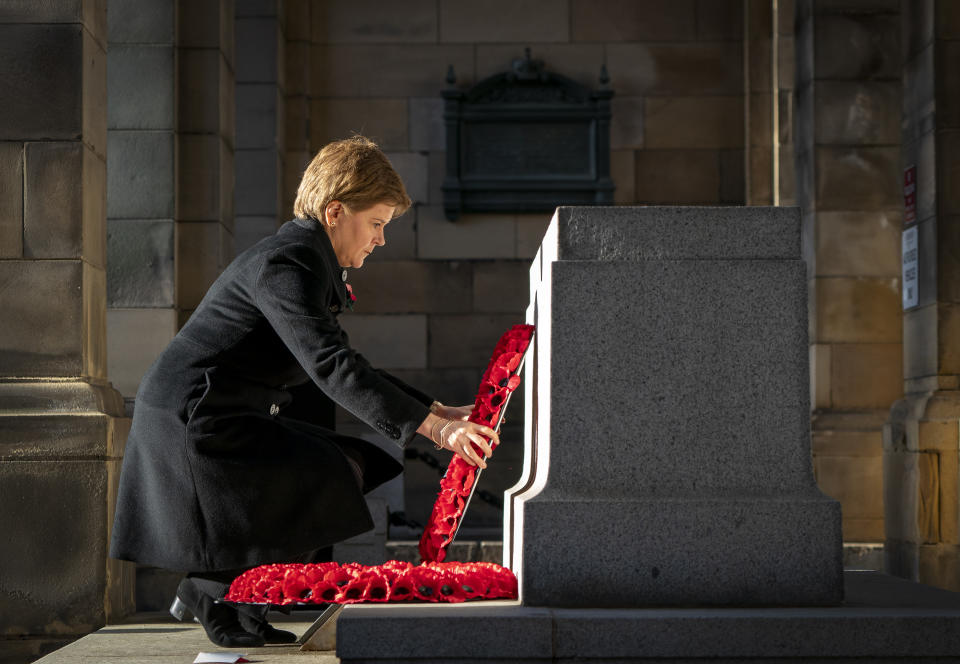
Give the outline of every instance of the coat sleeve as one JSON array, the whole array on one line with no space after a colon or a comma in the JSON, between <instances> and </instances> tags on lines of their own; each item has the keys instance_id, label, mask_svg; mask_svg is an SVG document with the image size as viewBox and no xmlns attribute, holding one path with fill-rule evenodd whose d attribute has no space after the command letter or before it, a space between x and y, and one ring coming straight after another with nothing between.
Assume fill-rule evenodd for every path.
<instances>
[{"instance_id":1,"label":"coat sleeve","mask_svg":"<svg viewBox=\"0 0 960 664\"><path fill-rule=\"evenodd\" d=\"M383 376L349 346L346 336L327 307L333 296L333 286L328 267L308 248L294 246L268 255L259 272L255 286L256 304L279 336L317 386L335 402L385 436L406 447L429 412L429 407Z\"/></svg>"}]
</instances>

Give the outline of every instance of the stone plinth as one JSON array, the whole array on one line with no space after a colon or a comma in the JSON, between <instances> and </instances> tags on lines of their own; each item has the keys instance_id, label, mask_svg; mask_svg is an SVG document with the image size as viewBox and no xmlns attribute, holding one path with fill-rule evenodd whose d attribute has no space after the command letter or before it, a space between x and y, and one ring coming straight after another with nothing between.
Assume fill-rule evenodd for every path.
<instances>
[{"instance_id":1,"label":"stone plinth","mask_svg":"<svg viewBox=\"0 0 960 664\"><path fill-rule=\"evenodd\" d=\"M62 379L0 379L0 527L6 542L0 567L0 622L7 635L79 636L134 611L134 565L107 557L107 544L112 525L120 465L131 421L123 416L122 397L105 382Z\"/></svg>"},{"instance_id":2,"label":"stone plinth","mask_svg":"<svg viewBox=\"0 0 960 664\"><path fill-rule=\"evenodd\" d=\"M842 607L693 608L555 608L523 606L517 602L479 602L451 605L350 605L341 612L337 627L337 654L342 664L382 664L422 662L433 664L472 662L577 662L595 664L626 664L633 661L654 664L703 662L713 664L752 662L795 664L849 661L897 663L917 662L960 663L960 595L872 572L849 572L845 575L847 599Z\"/></svg>"},{"instance_id":3,"label":"stone plinth","mask_svg":"<svg viewBox=\"0 0 960 664\"><path fill-rule=\"evenodd\" d=\"M504 563L518 575L524 605L562 607L631 607L649 605L830 605L842 600L840 508L819 492L812 474L809 433L806 270L800 255L800 214L795 208L652 208L558 208L531 269L531 301L527 321L537 326L536 344L526 364L526 465L520 482L507 492Z\"/></svg>"}]
</instances>

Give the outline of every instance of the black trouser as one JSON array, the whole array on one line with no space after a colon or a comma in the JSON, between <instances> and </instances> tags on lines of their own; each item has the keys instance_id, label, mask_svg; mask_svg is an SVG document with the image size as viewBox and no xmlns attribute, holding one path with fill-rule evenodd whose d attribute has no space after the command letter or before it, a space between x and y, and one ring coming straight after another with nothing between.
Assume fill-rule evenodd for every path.
<instances>
[{"instance_id":1,"label":"black trouser","mask_svg":"<svg viewBox=\"0 0 960 664\"><path fill-rule=\"evenodd\" d=\"M185 576L192 579L195 585L204 593L218 599L223 598L226 594L232 581L246 570L246 568L239 569L195 572L190 572ZM363 489L363 481L364 461L363 456L358 450L345 444L338 444L348 462L359 486ZM301 554L286 562L291 563L302 563L306 564L331 561L333 550L332 545Z\"/></svg>"}]
</instances>

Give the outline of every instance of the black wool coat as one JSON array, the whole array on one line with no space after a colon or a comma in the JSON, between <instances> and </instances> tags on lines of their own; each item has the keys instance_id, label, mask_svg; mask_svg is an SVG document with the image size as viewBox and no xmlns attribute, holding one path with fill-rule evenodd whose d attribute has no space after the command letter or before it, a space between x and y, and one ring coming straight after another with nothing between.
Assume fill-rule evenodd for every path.
<instances>
[{"instance_id":1,"label":"black wool coat","mask_svg":"<svg viewBox=\"0 0 960 664\"><path fill-rule=\"evenodd\" d=\"M280 562L368 530L374 526L361 491L338 442L360 450L365 460L364 491L397 475L403 467L378 447L289 416L322 392L401 447L408 443L428 413L431 398L372 366L352 348L336 317L348 300L341 269L326 233L316 220L289 221L274 234L238 256L214 283L190 319L141 380L123 462L110 551L112 557L178 570L211 571ZM300 402L292 408L293 393Z\"/></svg>"}]
</instances>

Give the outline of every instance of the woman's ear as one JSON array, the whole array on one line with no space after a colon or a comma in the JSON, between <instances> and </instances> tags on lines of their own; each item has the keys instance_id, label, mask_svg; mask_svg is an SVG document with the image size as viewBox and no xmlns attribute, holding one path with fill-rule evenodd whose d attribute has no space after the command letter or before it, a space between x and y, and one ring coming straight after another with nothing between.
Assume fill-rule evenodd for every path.
<instances>
[{"instance_id":1,"label":"woman's ear","mask_svg":"<svg viewBox=\"0 0 960 664\"><path fill-rule=\"evenodd\" d=\"M328 203L325 209L325 221L328 225L332 226L336 224L343 212L343 207L341 201L333 200Z\"/></svg>"}]
</instances>

